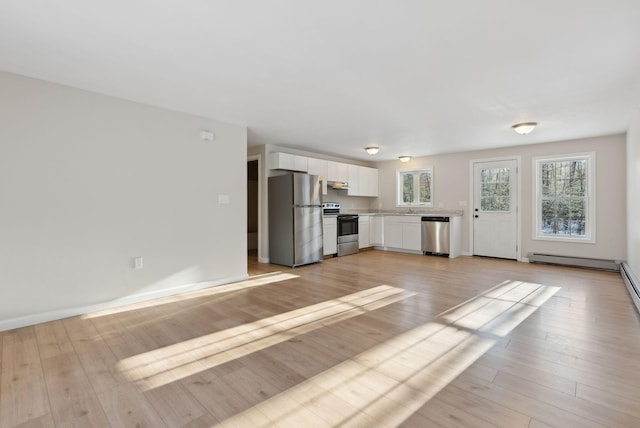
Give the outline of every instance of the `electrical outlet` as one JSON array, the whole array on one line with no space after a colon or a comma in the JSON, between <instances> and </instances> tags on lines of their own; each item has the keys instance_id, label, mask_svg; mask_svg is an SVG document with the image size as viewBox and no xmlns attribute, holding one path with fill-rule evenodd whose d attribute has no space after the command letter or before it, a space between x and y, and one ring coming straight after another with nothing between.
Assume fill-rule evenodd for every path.
<instances>
[{"instance_id":1,"label":"electrical outlet","mask_svg":"<svg viewBox=\"0 0 640 428\"><path fill-rule=\"evenodd\" d=\"M143 269L144 265L143 264L143 258L141 257L134 257L133 260L133 267L136 271L137 270Z\"/></svg>"},{"instance_id":2,"label":"electrical outlet","mask_svg":"<svg viewBox=\"0 0 640 428\"><path fill-rule=\"evenodd\" d=\"M215 135L213 132L205 130L201 130L200 133L200 138L205 141L211 142L214 141L215 137Z\"/></svg>"}]
</instances>

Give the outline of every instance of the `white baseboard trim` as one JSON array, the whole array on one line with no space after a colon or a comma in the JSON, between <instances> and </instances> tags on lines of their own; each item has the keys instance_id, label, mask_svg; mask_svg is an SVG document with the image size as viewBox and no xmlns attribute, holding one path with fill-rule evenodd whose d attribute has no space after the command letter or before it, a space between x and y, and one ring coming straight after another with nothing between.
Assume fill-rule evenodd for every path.
<instances>
[{"instance_id":1,"label":"white baseboard trim","mask_svg":"<svg viewBox=\"0 0 640 428\"><path fill-rule=\"evenodd\" d=\"M473 253L471 252L465 251L461 251L460 255L463 256L473 256Z\"/></svg>"},{"instance_id":2,"label":"white baseboard trim","mask_svg":"<svg viewBox=\"0 0 640 428\"><path fill-rule=\"evenodd\" d=\"M520 260L520 261L525 263L529 263L529 259L525 257L522 257Z\"/></svg>"},{"instance_id":3,"label":"white baseboard trim","mask_svg":"<svg viewBox=\"0 0 640 428\"><path fill-rule=\"evenodd\" d=\"M397 252L409 254L423 255L422 251L411 250L393 247L389 247L385 246L379 247L374 246L375 249L379 249L384 251Z\"/></svg>"},{"instance_id":4,"label":"white baseboard trim","mask_svg":"<svg viewBox=\"0 0 640 428\"><path fill-rule=\"evenodd\" d=\"M268 264L270 261L271 260L267 257L259 257L258 260L259 263L264 263Z\"/></svg>"},{"instance_id":5,"label":"white baseboard trim","mask_svg":"<svg viewBox=\"0 0 640 428\"><path fill-rule=\"evenodd\" d=\"M77 307L51 311L4 320L0 320L0 331L5 331L27 326L66 318L127 305L179 294L231 283L242 281L248 279L248 274L235 276L216 280L193 283L145 293L139 293L105 302Z\"/></svg>"}]
</instances>

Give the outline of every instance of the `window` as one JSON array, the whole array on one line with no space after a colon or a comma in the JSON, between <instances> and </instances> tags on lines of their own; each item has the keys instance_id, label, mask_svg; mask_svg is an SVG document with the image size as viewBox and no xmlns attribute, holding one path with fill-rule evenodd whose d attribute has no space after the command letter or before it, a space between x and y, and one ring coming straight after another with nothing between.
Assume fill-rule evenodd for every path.
<instances>
[{"instance_id":1,"label":"window","mask_svg":"<svg viewBox=\"0 0 640 428\"><path fill-rule=\"evenodd\" d=\"M481 187L480 204L480 210L483 212L510 212L511 208L510 204L511 200L509 180L510 178L510 168L499 167L501 168L496 168L482 169L480 172L480 183Z\"/></svg>"},{"instance_id":2,"label":"window","mask_svg":"<svg viewBox=\"0 0 640 428\"><path fill-rule=\"evenodd\" d=\"M428 207L433 206L433 170L431 167L417 170L399 170L397 180L398 184L397 197L397 206L424 206Z\"/></svg>"},{"instance_id":3,"label":"window","mask_svg":"<svg viewBox=\"0 0 640 428\"><path fill-rule=\"evenodd\" d=\"M534 239L542 239L594 243L595 241L595 197L593 189L593 184L595 180L595 153L590 153L553 158L535 158L536 181L535 228Z\"/></svg>"}]
</instances>

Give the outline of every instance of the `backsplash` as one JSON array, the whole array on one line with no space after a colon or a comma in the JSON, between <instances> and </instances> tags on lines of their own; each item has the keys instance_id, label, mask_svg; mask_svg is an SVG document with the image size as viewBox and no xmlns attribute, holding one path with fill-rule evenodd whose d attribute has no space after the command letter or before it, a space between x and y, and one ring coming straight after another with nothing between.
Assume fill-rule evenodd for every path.
<instances>
[{"instance_id":1,"label":"backsplash","mask_svg":"<svg viewBox=\"0 0 640 428\"><path fill-rule=\"evenodd\" d=\"M323 202L335 202L340 203L343 211L369 211L374 208L377 208L377 198L356 196L348 196L346 190L337 190L329 188L327 191L327 195L323 195Z\"/></svg>"}]
</instances>

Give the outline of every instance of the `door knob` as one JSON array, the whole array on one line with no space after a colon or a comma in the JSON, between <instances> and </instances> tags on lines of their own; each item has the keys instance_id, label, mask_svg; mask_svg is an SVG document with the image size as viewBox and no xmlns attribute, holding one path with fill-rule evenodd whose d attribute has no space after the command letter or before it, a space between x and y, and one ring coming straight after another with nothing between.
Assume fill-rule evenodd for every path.
<instances>
[{"instance_id":1,"label":"door knob","mask_svg":"<svg viewBox=\"0 0 640 428\"><path fill-rule=\"evenodd\" d=\"M479 209L477 208L475 208L475 210L477 213Z\"/></svg>"},{"instance_id":2,"label":"door knob","mask_svg":"<svg viewBox=\"0 0 640 428\"><path fill-rule=\"evenodd\" d=\"M474 215L475 218L478 218L478 215Z\"/></svg>"}]
</instances>

